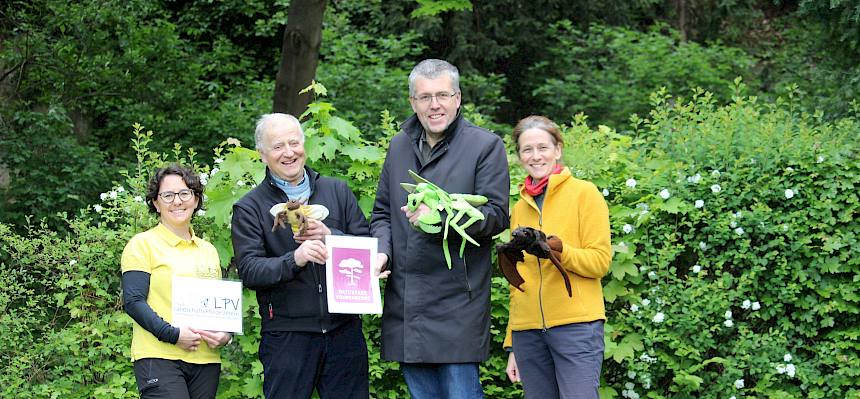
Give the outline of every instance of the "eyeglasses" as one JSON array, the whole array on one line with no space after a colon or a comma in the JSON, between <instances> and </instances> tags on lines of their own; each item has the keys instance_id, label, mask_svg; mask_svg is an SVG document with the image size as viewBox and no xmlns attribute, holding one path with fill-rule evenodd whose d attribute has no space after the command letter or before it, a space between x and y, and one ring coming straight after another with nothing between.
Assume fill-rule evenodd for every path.
<instances>
[{"instance_id":1,"label":"eyeglasses","mask_svg":"<svg viewBox=\"0 0 860 399\"><path fill-rule=\"evenodd\" d=\"M431 103L433 98L436 98L437 102L442 103L446 103L458 94L457 92L439 92L435 94L423 94L412 98L420 104L423 105L427 105Z\"/></svg>"},{"instance_id":2,"label":"eyeglasses","mask_svg":"<svg viewBox=\"0 0 860 399\"><path fill-rule=\"evenodd\" d=\"M162 200L162 201L166 203L172 203L177 195L182 203L191 200L194 196L193 190L188 189L184 189L177 192L168 191L157 194Z\"/></svg>"}]
</instances>

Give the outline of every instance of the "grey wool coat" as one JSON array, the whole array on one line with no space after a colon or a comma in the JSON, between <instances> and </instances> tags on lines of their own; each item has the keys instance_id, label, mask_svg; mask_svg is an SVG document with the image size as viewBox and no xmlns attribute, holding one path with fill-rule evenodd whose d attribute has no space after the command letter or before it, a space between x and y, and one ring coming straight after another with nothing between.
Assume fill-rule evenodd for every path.
<instances>
[{"instance_id":1,"label":"grey wool coat","mask_svg":"<svg viewBox=\"0 0 860 399\"><path fill-rule=\"evenodd\" d=\"M371 219L371 234L378 238L380 251L389 255L388 268L391 272L385 287L382 323L382 356L385 360L412 363L459 363L484 361L489 357L490 296L492 265L493 237L509 226L509 174L506 152L502 140L494 134L472 124L459 115L449 127L443 140L437 143L426 163L422 164L418 145L423 128L414 114L401 125L401 132L392 138L381 175ZM407 173L411 169L449 193L479 194L488 197L488 202L478 208L486 218L465 230L479 243L479 248L467 242L463 258L459 256L460 236L449 230L449 247L452 259L452 269L448 269L443 255L442 234L427 234L412 227L400 208L406 204L408 194L399 184L403 182L415 183Z\"/></svg>"}]
</instances>

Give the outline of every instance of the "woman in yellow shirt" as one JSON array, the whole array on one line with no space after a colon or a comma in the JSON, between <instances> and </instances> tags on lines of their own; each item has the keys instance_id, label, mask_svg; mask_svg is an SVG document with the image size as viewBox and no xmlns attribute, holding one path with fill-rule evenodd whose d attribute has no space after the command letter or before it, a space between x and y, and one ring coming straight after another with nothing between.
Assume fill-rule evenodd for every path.
<instances>
[{"instance_id":1,"label":"woman in yellow shirt","mask_svg":"<svg viewBox=\"0 0 860 399\"><path fill-rule=\"evenodd\" d=\"M594 184L573 177L569 169L561 164L563 139L556 124L543 116L530 116L519 121L512 132L519 158L528 175L520 191L521 196L511 212L511 228L530 227L561 239L563 247L559 261L570 279L571 291L569 296L563 276L550 261L526 254L524 260L515 266L525 281L519 288L510 287L510 315L504 346L510 350L507 373L511 381L522 381L526 398L597 398L604 350L603 327L605 316L601 279L608 271L611 260L610 229L607 204Z\"/></svg>"},{"instance_id":2,"label":"woman in yellow shirt","mask_svg":"<svg viewBox=\"0 0 860 399\"><path fill-rule=\"evenodd\" d=\"M131 351L135 375L141 398L215 398L220 372L220 348L231 341L231 333L198 330L188 326L174 326L170 324L172 320L172 276L211 278L221 278L219 257L213 245L196 236L190 225L195 212L203 207L203 187L198 176L187 168L175 164L157 170L149 182L146 201L150 211L159 215L159 224L148 231L137 234L126 245L121 259L124 308L134 321Z\"/></svg>"}]
</instances>

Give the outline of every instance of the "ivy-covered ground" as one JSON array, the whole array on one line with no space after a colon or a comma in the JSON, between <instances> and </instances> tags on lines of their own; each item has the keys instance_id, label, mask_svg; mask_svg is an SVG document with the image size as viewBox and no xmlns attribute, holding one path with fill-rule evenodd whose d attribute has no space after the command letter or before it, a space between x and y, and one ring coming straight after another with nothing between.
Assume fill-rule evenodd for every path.
<instances>
[{"instance_id":1,"label":"ivy-covered ground","mask_svg":"<svg viewBox=\"0 0 860 399\"><path fill-rule=\"evenodd\" d=\"M744 94L745 87L738 79L731 88L733 101L718 106L711 94L695 89L688 98L672 98L662 90L651 96L651 113L631 120L633 128L621 133L608 126L588 127L586 116L578 115L565 125L565 161L579 177L597 183L610 207L615 256L609 274L603 281L607 304L606 349L601 395L606 398L860 398L860 270L857 215L858 209L860 107L855 103L849 116L834 121L798 110L795 96L764 102ZM119 257L127 239L155 223L142 201L145 179L151 168L172 160L194 165L206 178L206 210L195 217L195 230L217 246L230 276L229 213L231 204L259 180L263 170L251 143L230 139L205 155L177 146L172 153L158 154L148 148L159 137L137 125L131 149L137 156L137 169L113 172L115 184L100 200L75 214L62 215L71 234L59 234L32 219L21 234L0 222L0 362L0 397L33 398L108 398L137 397L129 356L132 321L121 310ZM388 141L396 129L392 118L384 112L376 129L379 142L367 142L359 131L321 98L310 107L306 126L309 163L320 171L347 179L367 212ZM219 398L261 397L261 365L256 357L259 327L251 291L246 291L246 334L225 350ZM488 398L522 398L521 388L505 378L506 353L501 348L507 317L507 283L498 275L493 280L493 356L482 365L482 381ZM379 359L379 318L370 315L363 324L370 348L371 387L374 398L400 398L409 396L396 365ZM486 126L487 120L467 105L467 117ZM511 166L514 185L524 178L521 168Z\"/></svg>"}]
</instances>

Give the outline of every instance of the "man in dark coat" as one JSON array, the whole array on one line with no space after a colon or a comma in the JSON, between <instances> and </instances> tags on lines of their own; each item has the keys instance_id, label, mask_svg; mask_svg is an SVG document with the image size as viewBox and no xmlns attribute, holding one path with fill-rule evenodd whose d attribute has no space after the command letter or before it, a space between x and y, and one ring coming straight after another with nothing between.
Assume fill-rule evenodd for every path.
<instances>
[{"instance_id":1,"label":"man in dark coat","mask_svg":"<svg viewBox=\"0 0 860 399\"><path fill-rule=\"evenodd\" d=\"M255 134L256 145L267 168L264 180L234 205L231 227L233 245L238 272L245 287L256 291L262 326L259 354L264 374L263 390L266 398L310 398L315 388L321 398L342 398L365 399L369 397L367 348L362 331L360 318L355 315L329 313L326 299L326 279L325 266L327 252L323 239L327 234L369 236L369 226L352 192L344 181L320 175L305 165L304 135L296 118L286 114L267 114L259 120ZM272 205L296 200L326 207L330 212L323 222L308 218L308 226L303 235L294 235L290 227L273 229L274 217L270 212Z\"/></svg>"},{"instance_id":2,"label":"man in dark coat","mask_svg":"<svg viewBox=\"0 0 860 399\"><path fill-rule=\"evenodd\" d=\"M386 286L382 324L382 358L400 362L403 374L413 398L483 398L478 374L478 363L489 357L489 342L492 237L509 227L509 172L504 144L498 136L465 120L460 113L459 75L456 67L444 61L429 59L418 64L409 75L410 102L415 114L403 123L401 132L392 139L381 175L371 221L371 233L380 240L380 248L390 273ZM430 210L424 204L411 213L405 206L408 193L400 187L401 182L415 183L407 172L411 169L449 193L479 194L487 197L489 202L477 208L485 217L465 230L479 243L479 248L467 242L463 257L459 256L460 236L451 231L448 238L452 259L452 269L447 267L442 248L442 234L427 234L413 227L417 218Z\"/></svg>"}]
</instances>

